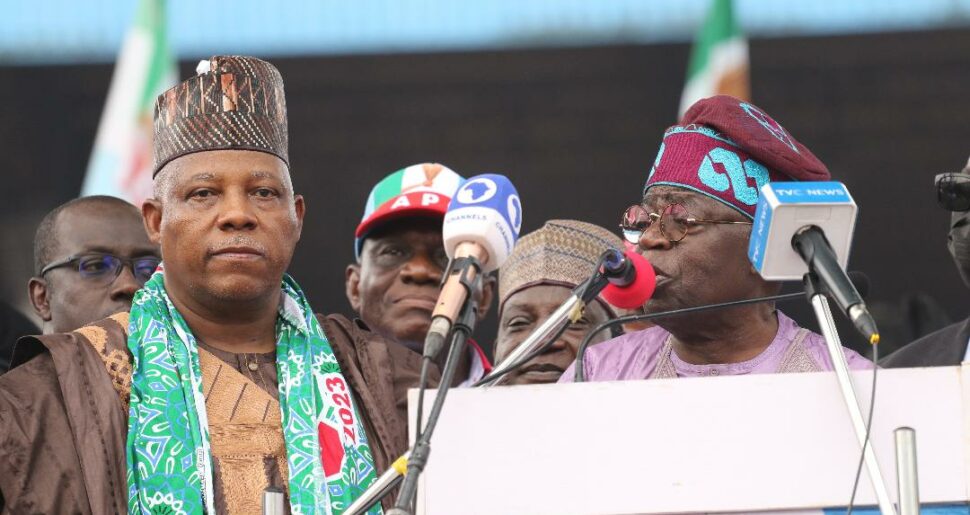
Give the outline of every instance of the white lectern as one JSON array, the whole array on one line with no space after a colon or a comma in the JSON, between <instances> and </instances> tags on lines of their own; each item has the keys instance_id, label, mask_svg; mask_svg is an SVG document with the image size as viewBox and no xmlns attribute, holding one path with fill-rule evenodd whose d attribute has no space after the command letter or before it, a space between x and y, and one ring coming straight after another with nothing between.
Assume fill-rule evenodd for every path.
<instances>
[{"instance_id":1,"label":"white lectern","mask_svg":"<svg viewBox=\"0 0 970 515\"><path fill-rule=\"evenodd\" d=\"M619 514L761 512L821 513L823 509L844 507L850 495L860 451L833 373L814 373L460 389L452 390L432 442L433 453L421 480L417 512L429 515L490 514ZM920 499L927 514L934 505L954 513L970 513L967 509L970 412L970 366L912 369L879 370L872 442L892 497L896 501L893 430L903 425L916 429ZM872 372L853 372L853 380L864 406L868 405ZM875 498L864 470L856 506L875 505Z\"/></svg>"}]
</instances>

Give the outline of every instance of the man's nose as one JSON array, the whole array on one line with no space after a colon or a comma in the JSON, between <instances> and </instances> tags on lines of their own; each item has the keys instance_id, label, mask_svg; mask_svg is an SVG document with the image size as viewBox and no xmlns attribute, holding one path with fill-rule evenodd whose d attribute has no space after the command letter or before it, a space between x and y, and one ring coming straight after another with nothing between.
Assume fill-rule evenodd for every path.
<instances>
[{"instance_id":1,"label":"man's nose","mask_svg":"<svg viewBox=\"0 0 970 515\"><path fill-rule=\"evenodd\" d=\"M249 196L244 192L228 192L223 198L220 208L218 220L218 225L221 230L243 230L256 228L257 223L257 219L254 214Z\"/></svg>"},{"instance_id":2,"label":"man's nose","mask_svg":"<svg viewBox=\"0 0 970 515\"><path fill-rule=\"evenodd\" d=\"M647 229L643 231L639 238L638 245L641 250L667 250L671 248L673 244L660 230L660 222L649 225Z\"/></svg>"},{"instance_id":3,"label":"man's nose","mask_svg":"<svg viewBox=\"0 0 970 515\"><path fill-rule=\"evenodd\" d=\"M425 252L416 252L404 266L401 271L401 277L405 282L426 283L430 282L436 284L440 283L443 271L439 265Z\"/></svg>"},{"instance_id":4,"label":"man's nose","mask_svg":"<svg viewBox=\"0 0 970 515\"><path fill-rule=\"evenodd\" d=\"M109 298L114 301L124 301L131 302L134 295L142 286L135 278L129 266L124 264L119 274L110 285Z\"/></svg>"}]
</instances>

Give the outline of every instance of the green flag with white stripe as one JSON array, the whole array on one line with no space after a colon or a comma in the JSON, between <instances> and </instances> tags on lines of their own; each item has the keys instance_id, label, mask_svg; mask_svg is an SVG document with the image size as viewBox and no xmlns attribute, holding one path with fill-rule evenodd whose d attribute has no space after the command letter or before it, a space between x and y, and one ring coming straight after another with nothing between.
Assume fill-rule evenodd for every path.
<instances>
[{"instance_id":1,"label":"green flag with white stripe","mask_svg":"<svg viewBox=\"0 0 970 515\"><path fill-rule=\"evenodd\" d=\"M749 60L747 42L735 19L731 0L713 0L703 25L695 40L689 63L686 84L684 89L678 114L679 119L691 105L701 99L720 94L726 94L745 100L750 100Z\"/></svg>"},{"instance_id":2,"label":"green flag with white stripe","mask_svg":"<svg viewBox=\"0 0 970 515\"><path fill-rule=\"evenodd\" d=\"M165 0L140 0L134 22L127 33L115 67L82 189L82 196L101 194L119 197L138 205L151 195L152 177L152 127L153 107L156 97L177 83L177 64L169 50L166 29Z\"/></svg>"}]
</instances>

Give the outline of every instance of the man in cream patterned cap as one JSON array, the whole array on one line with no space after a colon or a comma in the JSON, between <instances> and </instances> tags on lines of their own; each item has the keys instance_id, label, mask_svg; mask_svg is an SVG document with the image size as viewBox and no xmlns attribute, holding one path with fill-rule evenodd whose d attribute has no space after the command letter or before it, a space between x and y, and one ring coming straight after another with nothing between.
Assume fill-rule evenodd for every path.
<instances>
[{"instance_id":1,"label":"man in cream patterned cap","mask_svg":"<svg viewBox=\"0 0 970 515\"><path fill-rule=\"evenodd\" d=\"M500 363L560 306L569 297L571 290L588 279L593 274L602 253L610 248L622 250L623 244L620 238L606 229L589 223L572 220L550 220L541 228L521 238L509 258L499 271L499 326L495 349L496 362ZM570 326L548 350L511 374L509 384L551 383L557 381L564 371L574 361L578 346L593 327L615 316L614 309L598 296L595 302L588 303L581 318ZM592 341L599 342L610 336L605 330Z\"/></svg>"}]
</instances>

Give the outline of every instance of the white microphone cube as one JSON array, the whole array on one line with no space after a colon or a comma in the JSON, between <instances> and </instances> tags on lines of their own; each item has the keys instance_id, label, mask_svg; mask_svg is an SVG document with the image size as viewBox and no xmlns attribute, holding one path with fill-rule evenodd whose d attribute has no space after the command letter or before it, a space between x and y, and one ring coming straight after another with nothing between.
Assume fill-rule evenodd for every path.
<instances>
[{"instance_id":1,"label":"white microphone cube","mask_svg":"<svg viewBox=\"0 0 970 515\"><path fill-rule=\"evenodd\" d=\"M762 187L756 210L749 246L748 256L756 270L765 280L800 280L809 269L803 260L792 247L792 237L803 227L816 226L822 229L836 255L839 264L844 270L847 266L857 214L857 205L842 182L826 182L783 182L767 183Z\"/></svg>"},{"instance_id":2,"label":"white microphone cube","mask_svg":"<svg viewBox=\"0 0 970 515\"><path fill-rule=\"evenodd\" d=\"M451 200L443 221L443 241L448 257L453 259L458 245L462 243L472 243L481 246L489 256L483 266L483 272L488 273L497 269L504 263L511 253L520 233L522 220L522 206L515 187L506 177L496 174L483 174L471 178L463 183Z\"/></svg>"}]
</instances>

